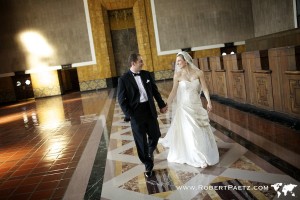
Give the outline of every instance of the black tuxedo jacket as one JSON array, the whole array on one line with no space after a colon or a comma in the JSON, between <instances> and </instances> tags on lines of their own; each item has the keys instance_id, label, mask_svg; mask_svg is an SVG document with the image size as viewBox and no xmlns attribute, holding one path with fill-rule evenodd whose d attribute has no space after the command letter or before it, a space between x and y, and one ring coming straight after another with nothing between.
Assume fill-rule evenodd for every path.
<instances>
[{"instance_id":1,"label":"black tuxedo jacket","mask_svg":"<svg viewBox=\"0 0 300 200\"><path fill-rule=\"evenodd\" d=\"M122 110L127 116L134 117L135 111L138 106L140 102L140 94L138 86L136 81L130 70L128 70L128 72L121 76L118 81L118 91L117 89L118 100ZM162 99L162 98L155 83L153 78L151 77L150 72L141 69L140 74L142 82L147 94L150 107L153 118L157 118L157 113L154 101L154 97L156 101L157 101L159 108L162 108L166 106L166 105Z\"/></svg>"}]
</instances>

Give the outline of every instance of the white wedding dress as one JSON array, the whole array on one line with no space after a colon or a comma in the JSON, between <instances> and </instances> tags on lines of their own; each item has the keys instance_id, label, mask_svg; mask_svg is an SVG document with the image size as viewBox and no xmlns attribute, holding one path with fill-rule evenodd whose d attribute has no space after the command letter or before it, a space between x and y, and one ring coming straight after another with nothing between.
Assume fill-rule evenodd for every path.
<instances>
[{"instance_id":1,"label":"white wedding dress","mask_svg":"<svg viewBox=\"0 0 300 200\"><path fill-rule=\"evenodd\" d=\"M160 138L159 142L164 146L169 148L169 151L167 159L170 162L174 162L182 164L186 163L187 164L196 167L200 167L204 168L208 165L213 165L219 162L219 154L215 139L209 122L207 111L203 108L199 93L201 90L201 85L198 79L190 81L180 81L177 90L177 104L173 116L169 130L164 138Z\"/></svg>"}]
</instances>

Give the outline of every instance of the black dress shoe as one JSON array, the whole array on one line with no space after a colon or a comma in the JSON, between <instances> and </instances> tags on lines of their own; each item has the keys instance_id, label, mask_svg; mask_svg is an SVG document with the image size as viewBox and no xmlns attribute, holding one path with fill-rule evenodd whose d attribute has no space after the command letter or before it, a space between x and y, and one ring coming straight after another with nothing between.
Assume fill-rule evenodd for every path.
<instances>
[{"instance_id":1,"label":"black dress shoe","mask_svg":"<svg viewBox=\"0 0 300 200\"><path fill-rule=\"evenodd\" d=\"M145 177L149 178L153 176L153 171L151 170L152 171L147 171L143 174L145 174Z\"/></svg>"},{"instance_id":2,"label":"black dress shoe","mask_svg":"<svg viewBox=\"0 0 300 200\"><path fill-rule=\"evenodd\" d=\"M129 122L130 121L130 117L125 117L124 120L124 122Z\"/></svg>"},{"instance_id":3,"label":"black dress shoe","mask_svg":"<svg viewBox=\"0 0 300 200\"><path fill-rule=\"evenodd\" d=\"M153 153L148 155L150 156L148 157L150 157L152 161L154 161L154 157Z\"/></svg>"}]
</instances>

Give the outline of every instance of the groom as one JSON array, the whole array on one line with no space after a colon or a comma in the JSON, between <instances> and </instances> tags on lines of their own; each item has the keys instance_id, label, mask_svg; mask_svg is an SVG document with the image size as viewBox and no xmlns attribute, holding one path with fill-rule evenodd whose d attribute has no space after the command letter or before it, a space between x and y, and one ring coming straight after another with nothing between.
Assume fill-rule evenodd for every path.
<instances>
[{"instance_id":1,"label":"groom","mask_svg":"<svg viewBox=\"0 0 300 200\"><path fill-rule=\"evenodd\" d=\"M142 70L144 64L141 55L135 53L130 55L128 61L130 66L131 66L129 71L119 78L117 95L118 97L118 101L122 109L126 116L130 116L130 120L134 139L136 145L139 158L146 168L145 176L150 178L153 174L154 160L153 153L157 145L159 138L161 135L157 119L157 113L153 97L157 102L161 112L164 113L167 111L167 107L163 100L153 79L148 71Z\"/></svg>"}]
</instances>

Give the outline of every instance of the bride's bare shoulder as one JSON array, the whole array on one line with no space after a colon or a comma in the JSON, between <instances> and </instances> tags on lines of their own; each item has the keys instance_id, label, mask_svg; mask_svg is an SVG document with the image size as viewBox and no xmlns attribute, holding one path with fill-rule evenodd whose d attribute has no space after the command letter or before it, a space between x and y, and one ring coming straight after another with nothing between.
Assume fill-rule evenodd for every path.
<instances>
[{"instance_id":1,"label":"bride's bare shoulder","mask_svg":"<svg viewBox=\"0 0 300 200\"><path fill-rule=\"evenodd\" d=\"M182 73L180 72L182 71L178 71L174 73L174 77L180 77Z\"/></svg>"}]
</instances>

